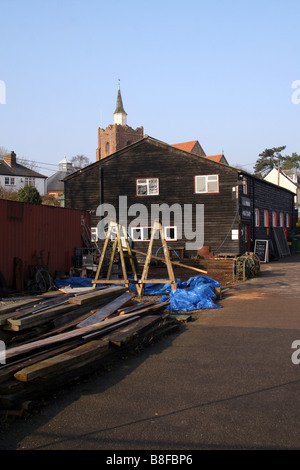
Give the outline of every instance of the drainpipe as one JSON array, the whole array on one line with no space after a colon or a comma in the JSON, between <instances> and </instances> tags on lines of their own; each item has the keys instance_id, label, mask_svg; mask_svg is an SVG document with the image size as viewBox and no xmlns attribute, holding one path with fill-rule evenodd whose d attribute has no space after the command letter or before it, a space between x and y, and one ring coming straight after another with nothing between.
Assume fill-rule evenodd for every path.
<instances>
[{"instance_id":1,"label":"drainpipe","mask_svg":"<svg viewBox=\"0 0 300 470\"><path fill-rule=\"evenodd\" d=\"M99 173L99 197L100 205L103 204L103 170L100 166Z\"/></svg>"}]
</instances>

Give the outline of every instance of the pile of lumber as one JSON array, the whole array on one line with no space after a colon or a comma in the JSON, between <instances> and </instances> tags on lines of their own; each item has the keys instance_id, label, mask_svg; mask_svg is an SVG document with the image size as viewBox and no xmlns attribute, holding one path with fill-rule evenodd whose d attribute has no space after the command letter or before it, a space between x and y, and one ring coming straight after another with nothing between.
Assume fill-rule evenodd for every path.
<instances>
[{"instance_id":1,"label":"pile of lumber","mask_svg":"<svg viewBox=\"0 0 300 470\"><path fill-rule=\"evenodd\" d=\"M178 325L165 309L169 302L138 298L124 287L114 286L79 290L67 289L32 298L10 301L0 308L0 339L6 343L5 363L0 364L0 410L15 408L25 402L40 399L46 394L96 371L103 370L108 362L123 355L125 351L130 351L150 343L162 334L173 331Z\"/></svg>"}]
</instances>

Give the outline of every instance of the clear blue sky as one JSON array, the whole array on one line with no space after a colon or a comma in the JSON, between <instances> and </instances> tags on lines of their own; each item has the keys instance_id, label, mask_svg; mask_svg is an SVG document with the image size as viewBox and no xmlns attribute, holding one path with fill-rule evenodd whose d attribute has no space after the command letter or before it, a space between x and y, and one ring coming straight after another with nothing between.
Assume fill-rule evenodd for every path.
<instances>
[{"instance_id":1,"label":"clear blue sky","mask_svg":"<svg viewBox=\"0 0 300 470\"><path fill-rule=\"evenodd\" d=\"M292 104L292 83L300 78L299 46L300 42L300 0L184 0L112 0L0 0L1 40L0 80L6 84L6 104L0 104L0 146L16 152L17 156L44 163L39 169L42 174L52 174L61 158L82 154L95 161L98 127L105 127L113 122L119 78L128 124L134 128L143 126L146 134L170 144L193 140L198 140L208 155L224 152L231 166L242 165L250 172L260 152L267 148L286 145L285 154L300 153L299 131L300 117L300 104Z\"/></svg>"}]
</instances>

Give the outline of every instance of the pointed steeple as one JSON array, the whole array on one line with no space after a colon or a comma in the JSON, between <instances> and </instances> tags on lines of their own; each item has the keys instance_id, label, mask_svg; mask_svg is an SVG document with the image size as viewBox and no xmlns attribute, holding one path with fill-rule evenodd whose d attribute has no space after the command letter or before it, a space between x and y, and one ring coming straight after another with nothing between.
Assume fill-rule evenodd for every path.
<instances>
[{"instance_id":1,"label":"pointed steeple","mask_svg":"<svg viewBox=\"0 0 300 470\"><path fill-rule=\"evenodd\" d=\"M125 125L127 124L127 117L126 119L127 114L124 109L121 95L120 86L120 81L119 79L118 90L116 108L114 114L114 124L118 124Z\"/></svg>"}]
</instances>

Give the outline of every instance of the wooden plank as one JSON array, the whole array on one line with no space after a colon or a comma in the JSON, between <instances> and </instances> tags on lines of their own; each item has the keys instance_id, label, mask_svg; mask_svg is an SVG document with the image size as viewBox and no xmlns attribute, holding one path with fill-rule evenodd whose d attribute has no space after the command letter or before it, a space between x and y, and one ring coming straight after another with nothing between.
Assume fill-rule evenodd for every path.
<instances>
[{"instance_id":1,"label":"wooden plank","mask_svg":"<svg viewBox=\"0 0 300 470\"><path fill-rule=\"evenodd\" d=\"M37 326L50 321L54 318L66 312L69 312L77 307L71 304L67 303L66 304L58 306L48 310L35 314L29 315L25 317L17 318L11 318L7 319L7 325L3 326L5 330L15 331L19 331L28 328L32 328L33 326Z\"/></svg>"},{"instance_id":2,"label":"wooden plank","mask_svg":"<svg viewBox=\"0 0 300 470\"><path fill-rule=\"evenodd\" d=\"M67 304L67 300L71 296L69 295L60 294L60 297L55 299L47 299L43 300L39 298L37 302L34 302L28 307L25 305L10 312L10 314L6 314L6 322L2 324L6 324L8 319L16 319L31 316L31 315L46 311L56 307L56 306L63 305Z\"/></svg>"},{"instance_id":3,"label":"wooden plank","mask_svg":"<svg viewBox=\"0 0 300 470\"><path fill-rule=\"evenodd\" d=\"M145 317L141 318L128 326L128 327L123 329L123 331L118 332L114 335L109 338L109 342L119 347L123 346L127 343L131 341L133 337L141 333L150 326L152 326L160 321L160 317L154 315L150 315Z\"/></svg>"},{"instance_id":4,"label":"wooden plank","mask_svg":"<svg viewBox=\"0 0 300 470\"><path fill-rule=\"evenodd\" d=\"M0 371L0 385L13 378L15 372L29 366L48 358L69 350L78 346L78 341L68 342L67 344L44 351L32 355L28 358L24 359L18 359L10 363L1 366ZM1 390L0 393L3 393L3 390Z\"/></svg>"},{"instance_id":5,"label":"wooden plank","mask_svg":"<svg viewBox=\"0 0 300 470\"><path fill-rule=\"evenodd\" d=\"M147 306L140 309L131 314L121 315L121 316L125 317L124 322L124 323L128 321L127 319L129 316L129 319L133 317L134 320L135 318L134 314L138 319L138 316L148 314L154 313L163 309L164 309L165 306L169 305L168 301L164 302L157 302L153 305ZM88 339L92 337L94 337L102 333L100 330L100 332L96 330L97 331L89 332L88 331L87 335L83 336L83 339ZM111 328L109 327L109 325L107 329ZM105 322L107 321L109 320L105 320Z\"/></svg>"},{"instance_id":6,"label":"wooden plank","mask_svg":"<svg viewBox=\"0 0 300 470\"><path fill-rule=\"evenodd\" d=\"M141 309L157 303L157 301L153 300L145 302L139 302L135 305L130 306L120 310L118 310L118 312L120 315L130 313Z\"/></svg>"},{"instance_id":7,"label":"wooden plank","mask_svg":"<svg viewBox=\"0 0 300 470\"><path fill-rule=\"evenodd\" d=\"M12 331L19 331L41 325L50 322L56 322L62 324L64 320L66 323L69 317L70 319L78 317L82 314L90 310L91 306L92 305L86 304L82 306L73 304L67 302L66 304L56 307L50 310L30 315L30 316L19 319L12 318L7 320L7 323L4 327L5 330ZM112 293L108 296L100 296L96 304L98 306L111 300L115 298L115 294Z\"/></svg>"},{"instance_id":8,"label":"wooden plank","mask_svg":"<svg viewBox=\"0 0 300 470\"><path fill-rule=\"evenodd\" d=\"M110 334L100 340L94 340L62 353L46 359L16 371L14 374L15 379L22 382L29 382L33 380L59 375L69 370L72 366L79 367L102 358L108 354L109 350L109 344L113 344L121 346L127 343L136 335L159 322L161 318L155 316L149 316L139 319L132 324L122 328L118 328L116 332Z\"/></svg>"},{"instance_id":9,"label":"wooden plank","mask_svg":"<svg viewBox=\"0 0 300 470\"><path fill-rule=\"evenodd\" d=\"M96 324L85 327L79 329L77 328L68 332L63 333L39 340L38 340L18 346L8 348L6 351L6 360L9 360L11 358L26 354L51 346L65 342L84 335L91 332L103 329L107 326L120 323L126 318L136 315L136 313L132 313L125 315L121 315L115 318L109 319ZM168 302L160 304L161 309L164 304L168 304Z\"/></svg>"},{"instance_id":10,"label":"wooden plank","mask_svg":"<svg viewBox=\"0 0 300 470\"><path fill-rule=\"evenodd\" d=\"M41 301L41 297L30 297L32 298L16 300L11 300L7 299L5 305L1 305L0 308L0 316L3 314L9 313L16 310L19 307L23 307Z\"/></svg>"},{"instance_id":11,"label":"wooden plank","mask_svg":"<svg viewBox=\"0 0 300 470\"><path fill-rule=\"evenodd\" d=\"M114 294L117 296L126 291L126 287L120 287L109 287L103 290L94 290L93 292L85 294L78 296L72 297L69 299L69 303L77 305L84 305L96 303L100 298L104 298Z\"/></svg>"},{"instance_id":12,"label":"wooden plank","mask_svg":"<svg viewBox=\"0 0 300 470\"><path fill-rule=\"evenodd\" d=\"M92 314L87 318L79 323L78 323L77 327L79 328L93 324L98 323L108 317L114 313L120 308L128 304L128 303L135 295L134 293L126 292L124 293L102 307Z\"/></svg>"},{"instance_id":13,"label":"wooden plank","mask_svg":"<svg viewBox=\"0 0 300 470\"><path fill-rule=\"evenodd\" d=\"M12 313L15 312L18 307L23 307L26 305L33 305L37 301L41 301L38 298L33 300L33 299L26 301L19 301L21 302L16 301L12 301L8 304L1 307L0 308L0 326L4 325L7 323L7 319L11 317Z\"/></svg>"},{"instance_id":14,"label":"wooden plank","mask_svg":"<svg viewBox=\"0 0 300 470\"><path fill-rule=\"evenodd\" d=\"M75 364L77 365L80 363L81 367L85 363L90 361L99 359L108 352L109 344L107 340L104 341L94 340L90 342L79 346L65 353L59 354L17 371L14 375L15 379L22 382L27 382L53 374L61 374Z\"/></svg>"}]
</instances>

